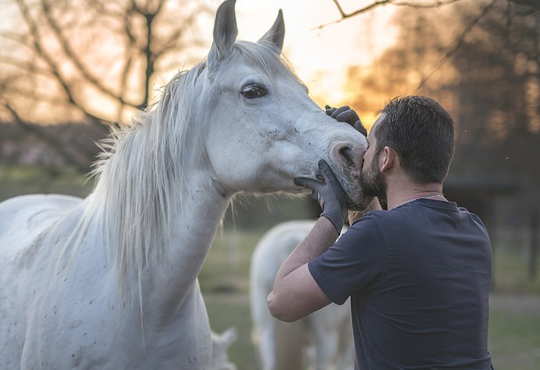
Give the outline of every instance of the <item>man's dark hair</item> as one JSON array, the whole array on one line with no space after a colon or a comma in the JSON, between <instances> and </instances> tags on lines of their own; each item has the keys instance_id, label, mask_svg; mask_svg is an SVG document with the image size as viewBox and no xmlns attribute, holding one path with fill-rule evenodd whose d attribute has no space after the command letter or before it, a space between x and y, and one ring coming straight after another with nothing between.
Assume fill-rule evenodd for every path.
<instances>
[{"instance_id":1,"label":"man's dark hair","mask_svg":"<svg viewBox=\"0 0 540 370\"><path fill-rule=\"evenodd\" d=\"M437 182L442 183L448 172L454 151L454 123L452 118L441 105L431 98L420 96L395 97L385 105L378 113L384 114L384 118L376 127L375 135L377 140L376 152L379 153L386 146L393 148L399 156L401 164L413 181L421 184Z\"/></svg>"}]
</instances>

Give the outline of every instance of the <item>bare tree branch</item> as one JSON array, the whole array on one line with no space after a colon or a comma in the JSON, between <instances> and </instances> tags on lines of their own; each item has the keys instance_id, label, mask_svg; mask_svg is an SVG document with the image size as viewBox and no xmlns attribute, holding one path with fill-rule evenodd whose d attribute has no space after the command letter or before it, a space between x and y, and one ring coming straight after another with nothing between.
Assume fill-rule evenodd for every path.
<instances>
[{"instance_id":1,"label":"bare tree branch","mask_svg":"<svg viewBox=\"0 0 540 370\"><path fill-rule=\"evenodd\" d=\"M31 42L38 53L51 70L51 73L56 77L57 81L64 92L69 103L73 106L82 111L91 123L99 125L102 124L101 120L85 111L80 109L75 96L73 95L71 86L61 73L60 70L54 60L42 45L37 26L30 14L29 10L26 4L23 0L17 0L17 4L18 4L25 21L29 28L31 36Z\"/></svg>"},{"instance_id":2,"label":"bare tree branch","mask_svg":"<svg viewBox=\"0 0 540 370\"><path fill-rule=\"evenodd\" d=\"M366 12L373 9L374 8L383 5L391 4L396 0L380 0L362 8L356 10L350 13L346 13L341 6L338 0L333 0L334 3L338 9L341 15L342 19L344 19L352 17Z\"/></svg>"},{"instance_id":3,"label":"bare tree branch","mask_svg":"<svg viewBox=\"0 0 540 370\"><path fill-rule=\"evenodd\" d=\"M398 6L403 6L421 8L434 8L465 0L434 0L429 3L425 3L411 2L395 0L378 0L367 6L360 8L348 13L344 11L339 1L337 0L332 0L339 12L341 16L341 18L335 21L320 25L318 28L321 29L325 27L330 25L339 23L345 20L367 12L381 6L391 5Z\"/></svg>"},{"instance_id":4,"label":"bare tree branch","mask_svg":"<svg viewBox=\"0 0 540 370\"><path fill-rule=\"evenodd\" d=\"M50 75L50 71L30 62L26 60L14 57L2 55L0 57L0 62L1 64L13 67L17 69L23 69L23 70L36 72L44 76Z\"/></svg>"},{"instance_id":5,"label":"bare tree branch","mask_svg":"<svg viewBox=\"0 0 540 370\"><path fill-rule=\"evenodd\" d=\"M58 91L50 92L65 97L65 105L71 106L71 111L81 113L92 122L99 122L103 119L115 121L126 117L121 113L128 109L145 108L153 91L153 79L156 75L156 63L159 63L160 74L164 72L163 67L168 66L166 58L172 57L172 52L200 45L200 40L188 40L185 36L195 34L185 29L198 27L197 21L203 15L212 13L205 0L194 4L187 0L175 5L180 13L171 15L168 5L172 0L127 0L120 2L112 2L105 0L7 0L15 5L24 25L16 31L11 27L0 30L0 40L19 49L11 55L22 55L23 64L10 57L0 58L0 64L5 66L2 76L19 69L21 78L11 88L34 83L37 77L45 77ZM111 59L101 55L101 38L108 43L102 44L108 48L113 47L115 56ZM85 48L73 38L81 34L82 40L86 37L91 46ZM94 101L103 101L108 109L96 110ZM2 91L3 95L13 102L9 91ZM35 101L35 95L24 97L27 102ZM32 113L19 111L22 117ZM20 104L12 104L13 108L20 108ZM117 48L112 42L119 43Z\"/></svg>"},{"instance_id":6,"label":"bare tree branch","mask_svg":"<svg viewBox=\"0 0 540 370\"><path fill-rule=\"evenodd\" d=\"M430 3L426 3L402 1L394 3L395 6L403 6L415 8L436 8L455 3L463 1L467 1L465 0L434 0Z\"/></svg>"},{"instance_id":7,"label":"bare tree branch","mask_svg":"<svg viewBox=\"0 0 540 370\"><path fill-rule=\"evenodd\" d=\"M431 72L425 77L422 80L417 88L417 90L423 87L428 80L452 57L463 44L467 35L472 31L477 24L492 8L498 0L492 0L490 3L483 7L479 15L472 20L469 24L464 30L458 38L453 48L449 50L443 58L439 62Z\"/></svg>"},{"instance_id":8,"label":"bare tree branch","mask_svg":"<svg viewBox=\"0 0 540 370\"><path fill-rule=\"evenodd\" d=\"M43 12L50 28L52 29L66 56L90 84L91 84L104 94L118 101L122 104L134 107L139 105L132 102L125 101L121 95L115 93L107 87L96 77L88 70L72 49L70 44L59 27L57 20L54 19L51 10L50 5L48 0L43 0L41 1Z\"/></svg>"},{"instance_id":9,"label":"bare tree branch","mask_svg":"<svg viewBox=\"0 0 540 370\"><path fill-rule=\"evenodd\" d=\"M120 2L113 1L107 0L108 1L90 0L84 0L84 3L90 8L95 10L100 15L115 19L121 18L124 13L121 8ZM112 8L117 6L117 9Z\"/></svg>"},{"instance_id":10,"label":"bare tree branch","mask_svg":"<svg viewBox=\"0 0 540 370\"><path fill-rule=\"evenodd\" d=\"M342 21L370 11L378 7L387 5L402 6L417 8L436 8L466 0L433 0L429 3L416 1L380 0L375 1L371 4L348 13L344 11L339 1L337 0L332 0L341 15L341 18L335 21L321 25L317 28L321 29L329 25L339 23ZM540 11L540 0L506 0L508 2L527 7Z\"/></svg>"}]
</instances>

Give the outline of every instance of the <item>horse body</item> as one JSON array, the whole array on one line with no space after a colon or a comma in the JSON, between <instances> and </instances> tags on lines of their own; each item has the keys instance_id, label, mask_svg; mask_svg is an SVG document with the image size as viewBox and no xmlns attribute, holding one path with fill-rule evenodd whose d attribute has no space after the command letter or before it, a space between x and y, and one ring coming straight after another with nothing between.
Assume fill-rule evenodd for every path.
<instances>
[{"instance_id":1,"label":"horse body","mask_svg":"<svg viewBox=\"0 0 540 370\"><path fill-rule=\"evenodd\" d=\"M315 222L311 220L296 220L281 223L268 230L259 241L252 256L250 275L250 294L254 341L258 347L259 357L263 370L280 370L304 368L307 363L310 369L321 370L333 369L346 370L354 368L354 348L350 310L348 303L341 306L331 304L294 323L284 323L272 317L267 308L266 299L272 289L275 277L281 265L291 252L307 235L313 227Z\"/></svg>"},{"instance_id":2,"label":"horse body","mask_svg":"<svg viewBox=\"0 0 540 370\"><path fill-rule=\"evenodd\" d=\"M236 194L243 192L305 192L292 182L295 177L318 177L317 161L322 158L329 162L352 201L358 204L366 203L356 185L360 171L362 154L366 146L365 139L355 130L328 117L309 97L306 89L280 57L284 28L281 12L274 24L258 43L235 42L237 33L233 0L227 0L218 9L214 30L214 42L206 60L191 70L180 73L168 84L155 108L136 117L132 125L115 133L111 142L111 151L103 156L97 170L98 181L92 194L84 200L65 196L24 196L0 203L0 369L209 369L212 356L212 346L209 323L197 278L225 211Z\"/></svg>"},{"instance_id":3,"label":"horse body","mask_svg":"<svg viewBox=\"0 0 540 370\"><path fill-rule=\"evenodd\" d=\"M0 304L3 324L0 330L3 356L0 360L2 369L36 369L154 369L158 363L160 369L208 369L212 351L209 325L205 307L196 278L225 208L201 193L201 198L207 202L197 202L198 207L181 218L183 222L178 227L178 233L185 233L180 240L189 253L170 253L168 264L159 264L160 271L148 271L159 268L150 266L142 275L144 298L140 303L136 293L122 295L117 286L117 272L109 266L103 239L85 239L74 255L65 257L65 266L58 267L57 253L70 229L75 229L85 207L93 200L63 202L68 209L52 208L59 198L44 196L42 201L51 207L42 207L31 218L23 211L20 218L14 217L12 222L20 226L27 219L37 223L65 212L54 222L44 222L45 226L27 235L24 229L17 233L1 233L9 238L5 241L20 246L7 256L10 261L1 273L3 283L17 276L18 284L4 284ZM27 197L20 197L13 200L7 212L23 203L28 203ZM184 232L204 220L210 232L195 228L189 233ZM31 195L29 203L36 204L41 198ZM86 232L94 235L95 226L90 224ZM138 288L136 284L125 288L132 291ZM0 218L6 219L4 212L0 211ZM0 243L4 245L4 236Z\"/></svg>"}]
</instances>

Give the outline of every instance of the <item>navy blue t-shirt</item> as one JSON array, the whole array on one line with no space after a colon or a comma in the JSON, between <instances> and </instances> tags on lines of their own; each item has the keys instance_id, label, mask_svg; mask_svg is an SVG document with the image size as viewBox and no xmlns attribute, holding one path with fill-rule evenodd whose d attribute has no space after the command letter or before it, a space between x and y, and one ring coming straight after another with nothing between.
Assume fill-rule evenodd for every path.
<instances>
[{"instance_id":1,"label":"navy blue t-shirt","mask_svg":"<svg viewBox=\"0 0 540 370\"><path fill-rule=\"evenodd\" d=\"M320 287L334 303L343 304L350 296L356 352L356 369L452 369L485 370L491 368L491 358L487 348L488 336L489 295L492 276L492 254L490 241L485 227L480 218L453 203L426 199L419 199L387 211L372 211L353 224L327 252L309 263L309 270Z\"/></svg>"}]
</instances>

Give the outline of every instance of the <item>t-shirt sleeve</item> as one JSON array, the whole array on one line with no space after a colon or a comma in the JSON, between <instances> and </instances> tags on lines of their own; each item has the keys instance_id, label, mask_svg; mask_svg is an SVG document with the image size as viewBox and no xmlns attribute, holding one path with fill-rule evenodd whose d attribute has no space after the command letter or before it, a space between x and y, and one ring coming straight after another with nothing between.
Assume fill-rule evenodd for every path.
<instances>
[{"instance_id":1,"label":"t-shirt sleeve","mask_svg":"<svg viewBox=\"0 0 540 370\"><path fill-rule=\"evenodd\" d=\"M377 283L378 278L383 274L386 263L386 251L384 238L374 219L375 215L371 212L355 223L339 238L335 244L319 257L309 262L308 267L314 279L330 300L337 304L343 304L352 294L362 294L373 288Z\"/></svg>"}]
</instances>

